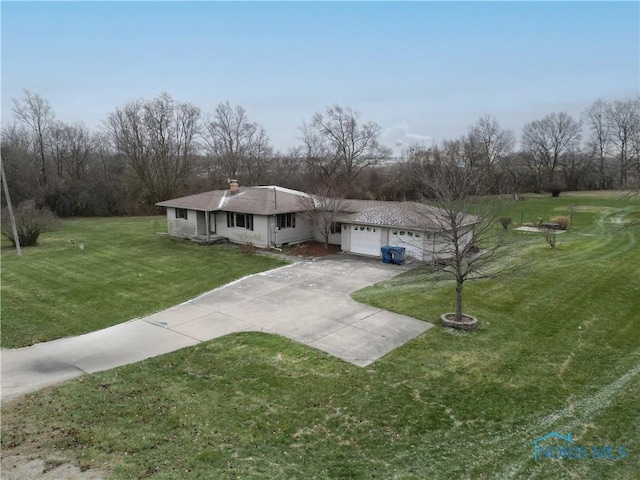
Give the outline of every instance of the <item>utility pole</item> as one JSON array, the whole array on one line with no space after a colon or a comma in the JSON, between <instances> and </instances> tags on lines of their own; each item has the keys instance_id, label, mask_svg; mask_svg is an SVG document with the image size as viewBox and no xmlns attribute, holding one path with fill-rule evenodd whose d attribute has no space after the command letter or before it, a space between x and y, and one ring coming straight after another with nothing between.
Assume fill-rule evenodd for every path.
<instances>
[{"instance_id":1,"label":"utility pole","mask_svg":"<svg viewBox=\"0 0 640 480\"><path fill-rule=\"evenodd\" d=\"M12 227L13 235L18 256L21 256L21 250L19 237L17 232L17 228L14 214L11 202L3 163L1 153L0 154L0 165L1 181L3 185L6 200L11 223Z\"/></svg>"}]
</instances>

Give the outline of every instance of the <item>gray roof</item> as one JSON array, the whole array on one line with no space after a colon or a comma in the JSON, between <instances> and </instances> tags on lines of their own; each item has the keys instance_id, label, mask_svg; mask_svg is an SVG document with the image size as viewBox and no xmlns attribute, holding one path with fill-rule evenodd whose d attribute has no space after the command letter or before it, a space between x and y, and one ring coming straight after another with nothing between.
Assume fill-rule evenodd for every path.
<instances>
[{"instance_id":1,"label":"gray roof","mask_svg":"<svg viewBox=\"0 0 640 480\"><path fill-rule=\"evenodd\" d=\"M305 210L303 199L308 197L306 193L275 186L260 186L258 187L240 187L236 193L229 190L218 190L172 199L157 203L158 206L179 208L203 211L225 211L240 212L264 215L272 215L280 213L297 212Z\"/></svg>"},{"instance_id":2,"label":"gray roof","mask_svg":"<svg viewBox=\"0 0 640 480\"><path fill-rule=\"evenodd\" d=\"M158 206L204 211L227 211L265 215L272 215L282 213L298 212L306 210L304 200L314 198L305 193L276 186L259 186L257 187L241 187L234 194L229 190L218 190L186 196L157 203ZM443 211L435 207L413 202L401 202L366 200L345 200L345 212L337 216L336 221L344 223L383 226L422 230L440 230L443 223L438 221ZM476 217L467 214L469 224L476 222Z\"/></svg>"},{"instance_id":3,"label":"gray roof","mask_svg":"<svg viewBox=\"0 0 640 480\"><path fill-rule=\"evenodd\" d=\"M225 197L229 192L225 190L216 190L177 198L156 203L157 206L179 208L203 211L213 211L218 210Z\"/></svg>"},{"instance_id":4,"label":"gray roof","mask_svg":"<svg viewBox=\"0 0 640 480\"><path fill-rule=\"evenodd\" d=\"M356 212L350 214L340 215L336 220L343 223L371 225L423 230L440 230L446 223L444 219L444 211L435 207L413 202L356 201L351 208ZM466 215L464 224L474 224L478 219L471 215Z\"/></svg>"}]
</instances>

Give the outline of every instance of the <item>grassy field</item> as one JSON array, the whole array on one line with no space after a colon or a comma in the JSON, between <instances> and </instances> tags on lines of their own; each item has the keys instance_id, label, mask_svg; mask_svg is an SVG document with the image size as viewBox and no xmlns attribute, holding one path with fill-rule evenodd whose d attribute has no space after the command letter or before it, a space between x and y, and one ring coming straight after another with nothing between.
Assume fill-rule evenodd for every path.
<instances>
[{"instance_id":1,"label":"grassy field","mask_svg":"<svg viewBox=\"0 0 640 480\"><path fill-rule=\"evenodd\" d=\"M471 334L435 327L364 370L282 338L256 333L236 334L137 364L94 375L12 401L2 407L2 455L16 453L51 458L69 458L85 467L106 467L115 478L416 479L497 479L502 478L637 479L640 464L640 229L627 224L640 219L640 201L564 194L558 199L531 195L510 208L515 223L573 213L571 231L561 235L560 249L552 251L539 234L511 233L522 242L519 254L530 262L513 276L467 284L464 311L480 318L480 328ZM432 322L453 306L454 290L451 281L420 268L357 293L354 298ZM626 458L602 459L534 460L531 441L552 431L571 433L577 445L623 447Z\"/></svg>"},{"instance_id":2,"label":"grassy field","mask_svg":"<svg viewBox=\"0 0 640 480\"><path fill-rule=\"evenodd\" d=\"M60 231L41 235L40 246L23 249L23 257L18 257L4 238L2 243L1 302L2 333L1 342L3 347L16 347L96 330L168 307L245 275L282 265L282 261L257 255L247 256L219 246L205 247L156 235L154 231L166 231L166 219L159 217L107 218L65 220Z\"/></svg>"}]
</instances>

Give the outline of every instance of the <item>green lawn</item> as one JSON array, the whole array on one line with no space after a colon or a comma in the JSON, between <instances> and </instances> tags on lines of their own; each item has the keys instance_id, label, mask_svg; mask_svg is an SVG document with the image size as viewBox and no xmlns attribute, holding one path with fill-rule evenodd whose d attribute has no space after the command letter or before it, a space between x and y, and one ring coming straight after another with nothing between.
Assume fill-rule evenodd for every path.
<instances>
[{"instance_id":1,"label":"green lawn","mask_svg":"<svg viewBox=\"0 0 640 480\"><path fill-rule=\"evenodd\" d=\"M100 329L171 306L245 275L282 265L282 261L257 255L247 256L220 246L199 246L194 243L155 235L155 231L166 231L166 219L159 217L67 219L60 231L42 235L39 246L23 249L23 257L18 257L5 239L2 244L1 301L2 330L1 341L3 347L17 347Z\"/></svg>"},{"instance_id":2,"label":"green lawn","mask_svg":"<svg viewBox=\"0 0 640 480\"><path fill-rule=\"evenodd\" d=\"M236 334L137 364L89 376L2 405L2 453L53 457L65 454L81 465L108 468L114 478L425 479L495 479L500 478L637 479L640 464L640 228L624 225L640 218L640 202L613 198L564 195L557 199L531 195L510 209L516 224L573 212L573 227L562 236L560 250L551 250L539 234L511 233L523 242L519 249L528 266L513 276L467 284L464 310L480 318L480 328L474 333L459 333L437 326L364 370L280 337L254 333ZM420 268L354 294L356 299L431 321L452 308L454 295L452 282ZM552 431L571 433L577 445L625 447L625 459L533 460L532 440Z\"/></svg>"}]
</instances>

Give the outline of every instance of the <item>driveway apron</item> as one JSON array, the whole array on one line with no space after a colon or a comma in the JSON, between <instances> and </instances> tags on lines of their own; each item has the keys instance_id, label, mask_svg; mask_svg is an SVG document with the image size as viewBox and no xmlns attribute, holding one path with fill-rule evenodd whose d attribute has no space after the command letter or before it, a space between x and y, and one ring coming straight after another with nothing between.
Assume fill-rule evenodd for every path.
<instances>
[{"instance_id":1,"label":"driveway apron","mask_svg":"<svg viewBox=\"0 0 640 480\"><path fill-rule=\"evenodd\" d=\"M142 318L136 319L95 332L38 344L28 347L1 351L1 399L5 400L79 376L133 363L236 332L256 331L280 335L318 349L356 365L364 367L430 328L430 323L355 302L349 295L360 288L388 279L403 271L407 268L345 255L310 262L301 262L247 277L206 293L184 303Z\"/></svg>"}]
</instances>

